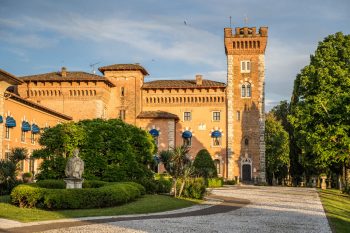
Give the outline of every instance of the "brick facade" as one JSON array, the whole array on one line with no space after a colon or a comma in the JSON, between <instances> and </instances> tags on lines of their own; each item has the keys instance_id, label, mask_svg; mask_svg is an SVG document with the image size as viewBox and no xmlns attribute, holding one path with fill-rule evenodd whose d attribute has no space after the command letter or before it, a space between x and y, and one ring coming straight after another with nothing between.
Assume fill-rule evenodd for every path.
<instances>
[{"instance_id":1,"label":"brick facade","mask_svg":"<svg viewBox=\"0 0 350 233\"><path fill-rule=\"evenodd\" d=\"M22 77L23 83L17 86L18 93L22 97L70 116L76 121L83 119L100 118L121 118L126 122L157 134L158 147L159 151L168 149L190 142L192 159L198 151L205 148L209 151L216 163L220 175L228 179L240 179L246 181L257 179L265 181L264 109L264 73L265 65L264 56L267 40L267 27L261 27L258 32L253 28L235 28L234 34L231 28L224 28L225 44L225 50L227 57L227 84L204 79L201 75L197 75L194 80L162 80L147 82L143 81L148 72L138 64L117 64L98 68L104 76L78 72L71 72L64 68L58 72Z\"/></svg>"}]
</instances>

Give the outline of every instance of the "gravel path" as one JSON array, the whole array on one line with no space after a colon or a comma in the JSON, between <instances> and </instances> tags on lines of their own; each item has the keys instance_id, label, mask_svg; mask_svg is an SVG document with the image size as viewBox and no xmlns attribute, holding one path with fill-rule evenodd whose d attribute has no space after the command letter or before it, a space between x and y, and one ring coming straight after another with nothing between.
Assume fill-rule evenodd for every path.
<instances>
[{"instance_id":1,"label":"gravel path","mask_svg":"<svg viewBox=\"0 0 350 233\"><path fill-rule=\"evenodd\" d=\"M307 188L273 187L243 186L237 187L237 186L211 190L215 198L225 199L223 203L212 206L195 207L169 213L124 217L115 217L97 218L93 220L66 222L61 221L57 222L53 222L48 225L40 225L48 227L34 229L35 225L30 231L28 227L6 229L6 232L25 232L45 231L46 233L71 232L123 232L127 233L136 232L209 232L301 232L319 232L330 233L331 231L321 203L316 190Z\"/></svg>"}]
</instances>

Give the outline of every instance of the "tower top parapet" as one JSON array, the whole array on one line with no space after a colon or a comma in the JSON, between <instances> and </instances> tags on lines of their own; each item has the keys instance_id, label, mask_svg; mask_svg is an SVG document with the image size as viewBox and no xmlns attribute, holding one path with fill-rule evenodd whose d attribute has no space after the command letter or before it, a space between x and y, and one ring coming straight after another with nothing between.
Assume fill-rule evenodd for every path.
<instances>
[{"instance_id":1,"label":"tower top parapet","mask_svg":"<svg viewBox=\"0 0 350 233\"><path fill-rule=\"evenodd\" d=\"M258 31L256 27L236 27L234 31L230 28L224 28L225 50L226 54L264 54L266 46L268 34L268 27L260 27Z\"/></svg>"}]
</instances>

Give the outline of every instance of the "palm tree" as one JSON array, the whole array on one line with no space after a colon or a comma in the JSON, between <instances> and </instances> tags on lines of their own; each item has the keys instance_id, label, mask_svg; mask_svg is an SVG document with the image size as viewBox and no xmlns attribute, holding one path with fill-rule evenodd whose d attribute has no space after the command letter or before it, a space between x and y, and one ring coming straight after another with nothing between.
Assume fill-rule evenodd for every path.
<instances>
[{"instance_id":1,"label":"palm tree","mask_svg":"<svg viewBox=\"0 0 350 233\"><path fill-rule=\"evenodd\" d=\"M180 196L184 187L185 183L185 181L192 173L192 167L191 169L192 164L190 159L189 156L189 152L190 148L186 146L182 145L171 150L161 152L160 155L161 159L164 164L167 171L173 178L173 182L174 194L175 198L177 195L177 188L176 190L178 179L182 179L184 181L183 182L181 186L180 191L178 196Z\"/></svg>"}]
</instances>

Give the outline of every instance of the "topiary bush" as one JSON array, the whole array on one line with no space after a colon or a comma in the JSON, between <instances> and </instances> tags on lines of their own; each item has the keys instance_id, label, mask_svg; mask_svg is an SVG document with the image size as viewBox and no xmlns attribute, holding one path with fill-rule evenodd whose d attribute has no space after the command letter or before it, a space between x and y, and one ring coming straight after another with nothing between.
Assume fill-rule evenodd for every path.
<instances>
[{"instance_id":1,"label":"topiary bush","mask_svg":"<svg viewBox=\"0 0 350 233\"><path fill-rule=\"evenodd\" d=\"M30 184L20 185L13 189L11 193L11 200L13 204L22 207L28 207L30 208L35 207L49 209L74 209L97 208L113 206L126 203L139 197L145 193L144 187L138 184L131 182L124 183L113 183L102 186L98 188L70 189L51 189L39 187L37 184Z\"/></svg>"},{"instance_id":2,"label":"topiary bush","mask_svg":"<svg viewBox=\"0 0 350 233\"><path fill-rule=\"evenodd\" d=\"M193 163L194 170L194 174L199 177L210 178L217 177L217 171L214 163L211 156L207 150L205 149L201 149L197 154Z\"/></svg>"},{"instance_id":3,"label":"topiary bush","mask_svg":"<svg viewBox=\"0 0 350 233\"><path fill-rule=\"evenodd\" d=\"M224 182L223 179L224 178L210 178L206 181L208 181L208 188L213 188L222 187Z\"/></svg>"}]
</instances>

